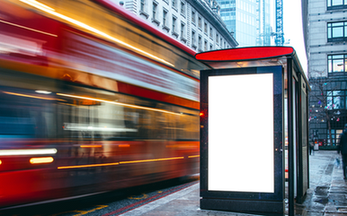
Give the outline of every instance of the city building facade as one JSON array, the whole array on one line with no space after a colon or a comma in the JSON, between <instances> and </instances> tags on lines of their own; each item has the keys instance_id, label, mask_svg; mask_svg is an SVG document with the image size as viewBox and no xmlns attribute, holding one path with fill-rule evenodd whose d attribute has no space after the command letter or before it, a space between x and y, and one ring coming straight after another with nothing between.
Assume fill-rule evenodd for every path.
<instances>
[{"instance_id":1,"label":"city building facade","mask_svg":"<svg viewBox=\"0 0 347 216\"><path fill-rule=\"evenodd\" d=\"M307 22L304 26L308 30L305 36L308 59L308 73L311 89L309 100L309 120L310 138L312 142L318 142L321 149L336 149L339 140L339 136L342 132L344 126L347 122L347 61L347 20L346 16L347 8L347 0L305 0L303 6L306 11L304 23Z\"/></svg>"},{"instance_id":2,"label":"city building facade","mask_svg":"<svg viewBox=\"0 0 347 216\"><path fill-rule=\"evenodd\" d=\"M182 43L199 52L222 49L233 48L237 46L238 44L233 35L229 32L220 16L220 8L218 4L215 0L112 0L112 2L122 6L126 9L141 17L156 28L174 38Z\"/></svg>"},{"instance_id":3,"label":"city building facade","mask_svg":"<svg viewBox=\"0 0 347 216\"><path fill-rule=\"evenodd\" d=\"M217 0L221 8L221 16L223 20L226 24L229 31L234 32L234 35L240 46L267 46L271 45L271 35L270 6L270 0Z\"/></svg>"}]
</instances>

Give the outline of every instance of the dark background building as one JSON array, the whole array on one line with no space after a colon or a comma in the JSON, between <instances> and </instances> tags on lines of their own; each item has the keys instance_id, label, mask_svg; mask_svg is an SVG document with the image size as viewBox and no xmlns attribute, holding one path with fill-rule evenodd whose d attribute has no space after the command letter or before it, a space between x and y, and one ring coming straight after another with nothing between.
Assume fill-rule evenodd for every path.
<instances>
[{"instance_id":1,"label":"dark background building","mask_svg":"<svg viewBox=\"0 0 347 216\"><path fill-rule=\"evenodd\" d=\"M320 149L336 149L340 133L343 131L343 125L347 123L347 114L346 110L347 104L347 47L346 43L347 39L347 20L345 14L347 10L347 1L319 0L302 0L303 10L303 15L304 30L307 29L305 36L306 47L308 58L308 74L309 80L312 90L309 97L309 125L311 142L315 140L320 144Z\"/></svg>"}]
</instances>

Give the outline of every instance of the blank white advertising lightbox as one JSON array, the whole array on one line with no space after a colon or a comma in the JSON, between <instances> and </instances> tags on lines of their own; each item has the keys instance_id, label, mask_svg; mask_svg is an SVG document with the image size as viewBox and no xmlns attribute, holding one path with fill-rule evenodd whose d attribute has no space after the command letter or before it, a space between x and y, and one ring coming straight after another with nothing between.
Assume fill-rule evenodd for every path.
<instances>
[{"instance_id":1,"label":"blank white advertising lightbox","mask_svg":"<svg viewBox=\"0 0 347 216\"><path fill-rule=\"evenodd\" d=\"M274 132L273 89L273 73L266 74L226 75L208 77L208 181L208 191L217 191L250 192L270 193L274 193Z\"/></svg>"}]
</instances>

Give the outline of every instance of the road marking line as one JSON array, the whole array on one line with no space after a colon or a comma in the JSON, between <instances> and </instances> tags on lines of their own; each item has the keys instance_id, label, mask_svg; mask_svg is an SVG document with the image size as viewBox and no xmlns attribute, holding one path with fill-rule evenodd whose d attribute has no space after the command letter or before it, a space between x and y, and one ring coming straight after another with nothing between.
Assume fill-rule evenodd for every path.
<instances>
[{"instance_id":1,"label":"road marking line","mask_svg":"<svg viewBox=\"0 0 347 216\"><path fill-rule=\"evenodd\" d=\"M108 207L107 205L97 205L100 207L96 208L92 209L93 210L85 211L79 211L82 213L78 214L74 215L74 216L78 216L87 214L95 211L98 210Z\"/></svg>"},{"instance_id":2,"label":"road marking line","mask_svg":"<svg viewBox=\"0 0 347 216\"><path fill-rule=\"evenodd\" d=\"M148 195L143 193L141 197L134 197L132 196L128 197L128 199L132 199L137 200L144 199L148 197Z\"/></svg>"}]
</instances>

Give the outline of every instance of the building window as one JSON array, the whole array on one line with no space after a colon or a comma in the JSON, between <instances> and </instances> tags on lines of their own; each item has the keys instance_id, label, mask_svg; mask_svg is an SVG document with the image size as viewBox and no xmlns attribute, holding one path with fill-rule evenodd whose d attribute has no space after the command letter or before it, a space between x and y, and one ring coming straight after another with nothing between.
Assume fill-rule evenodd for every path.
<instances>
[{"instance_id":1,"label":"building window","mask_svg":"<svg viewBox=\"0 0 347 216\"><path fill-rule=\"evenodd\" d=\"M333 146L334 146L339 144L339 140L341 135L343 131L342 129L338 130L333 129L331 130L332 138ZM329 129L328 131L327 129L327 142L329 146L330 144Z\"/></svg>"},{"instance_id":2,"label":"building window","mask_svg":"<svg viewBox=\"0 0 347 216\"><path fill-rule=\"evenodd\" d=\"M213 50L213 46L214 45L210 44L210 50Z\"/></svg>"},{"instance_id":3,"label":"building window","mask_svg":"<svg viewBox=\"0 0 347 216\"><path fill-rule=\"evenodd\" d=\"M152 15L152 22L156 24L158 27L160 23L161 22L157 20L158 14L158 4L157 2L153 2Z\"/></svg>"},{"instance_id":4,"label":"building window","mask_svg":"<svg viewBox=\"0 0 347 216\"><path fill-rule=\"evenodd\" d=\"M163 10L163 26L167 26L167 11L165 10Z\"/></svg>"},{"instance_id":5,"label":"building window","mask_svg":"<svg viewBox=\"0 0 347 216\"><path fill-rule=\"evenodd\" d=\"M219 36L217 32L216 34L216 43L220 42L219 41Z\"/></svg>"},{"instance_id":6,"label":"building window","mask_svg":"<svg viewBox=\"0 0 347 216\"><path fill-rule=\"evenodd\" d=\"M332 22L334 23L329 23L327 24L328 32L328 42L342 41L346 41L347 39L347 22Z\"/></svg>"},{"instance_id":7,"label":"building window","mask_svg":"<svg viewBox=\"0 0 347 216\"><path fill-rule=\"evenodd\" d=\"M177 18L176 17L172 17L172 31L173 33L176 32L176 24Z\"/></svg>"},{"instance_id":8,"label":"building window","mask_svg":"<svg viewBox=\"0 0 347 216\"><path fill-rule=\"evenodd\" d=\"M208 26L206 22L204 22L204 31L207 35L208 33Z\"/></svg>"},{"instance_id":9,"label":"building window","mask_svg":"<svg viewBox=\"0 0 347 216\"><path fill-rule=\"evenodd\" d=\"M140 3L140 9L142 12L146 12L145 11L146 0L141 0Z\"/></svg>"},{"instance_id":10,"label":"building window","mask_svg":"<svg viewBox=\"0 0 347 216\"><path fill-rule=\"evenodd\" d=\"M207 46L208 42L206 41L204 41L204 51L207 51L208 44Z\"/></svg>"},{"instance_id":11,"label":"building window","mask_svg":"<svg viewBox=\"0 0 347 216\"><path fill-rule=\"evenodd\" d=\"M340 9L347 8L347 0L327 0L327 9L329 10Z\"/></svg>"},{"instance_id":12,"label":"building window","mask_svg":"<svg viewBox=\"0 0 347 216\"><path fill-rule=\"evenodd\" d=\"M198 49L201 50L202 50L202 38L200 35L198 38Z\"/></svg>"},{"instance_id":13,"label":"building window","mask_svg":"<svg viewBox=\"0 0 347 216\"><path fill-rule=\"evenodd\" d=\"M177 1L176 0L172 0L172 7L177 8Z\"/></svg>"},{"instance_id":14,"label":"building window","mask_svg":"<svg viewBox=\"0 0 347 216\"><path fill-rule=\"evenodd\" d=\"M346 91L342 91L341 90L337 91L327 91L327 107L325 107L329 110L338 109L345 109L346 107Z\"/></svg>"},{"instance_id":15,"label":"building window","mask_svg":"<svg viewBox=\"0 0 347 216\"><path fill-rule=\"evenodd\" d=\"M154 1L153 0L153 4L152 7L153 5L152 12L152 22L154 23L158 26L160 25L160 21L156 18L158 18L158 3Z\"/></svg>"},{"instance_id":16,"label":"building window","mask_svg":"<svg viewBox=\"0 0 347 216\"><path fill-rule=\"evenodd\" d=\"M195 13L193 10L192 12L191 18L192 16L191 20L192 18L192 23L195 24L196 20L195 16L196 18Z\"/></svg>"},{"instance_id":17,"label":"building window","mask_svg":"<svg viewBox=\"0 0 347 216\"><path fill-rule=\"evenodd\" d=\"M193 48L194 47L196 47L196 40L195 42L196 38L195 40L196 35L195 37L195 33L193 30L192 33L191 37L193 37L191 39Z\"/></svg>"},{"instance_id":18,"label":"building window","mask_svg":"<svg viewBox=\"0 0 347 216\"><path fill-rule=\"evenodd\" d=\"M338 55L328 55L328 71L329 73L342 72L347 72L347 54L340 54Z\"/></svg>"},{"instance_id":19,"label":"building window","mask_svg":"<svg viewBox=\"0 0 347 216\"><path fill-rule=\"evenodd\" d=\"M201 17L198 17L198 27L201 28L202 28L202 21Z\"/></svg>"},{"instance_id":20,"label":"building window","mask_svg":"<svg viewBox=\"0 0 347 216\"><path fill-rule=\"evenodd\" d=\"M170 28L168 26L168 11L165 9L163 9L163 21L162 19L163 23L162 26L164 30L166 30L168 33L170 30Z\"/></svg>"},{"instance_id":21,"label":"building window","mask_svg":"<svg viewBox=\"0 0 347 216\"><path fill-rule=\"evenodd\" d=\"M150 15L147 13L147 0L140 0L140 9L139 14L147 19L148 19Z\"/></svg>"},{"instance_id":22,"label":"building window","mask_svg":"<svg viewBox=\"0 0 347 216\"><path fill-rule=\"evenodd\" d=\"M185 38L185 24L183 23L181 23L181 38Z\"/></svg>"},{"instance_id":23,"label":"building window","mask_svg":"<svg viewBox=\"0 0 347 216\"><path fill-rule=\"evenodd\" d=\"M157 3L153 2L153 6L152 17L154 19L156 19L157 15L157 7L158 7Z\"/></svg>"},{"instance_id":24,"label":"building window","mask_svg":"<svg viewBox=\"0 0 347 216\"><path fill-rule=\"evenodd\" d=\"M220 44L221 48L223 44L222 42L223 40L221 36L220 39Z\"/></svg>"},{"instance_id":25,"label":"building window","mask_svg":"<svg viewBox=\"0 0 347 216\"><path fill-rule=\"evenodd\" d=\"M213 30L211 26L210 28L210 36L212 39L213 35Z\"/></svg>"},{"instance_id":26,"label":"building window","mask_svg":"<svg viewBox=\"0 0 347 216\"><path fill-rule=\"evenodd\" d=\"M183 2L181 2L181 14L185 16L186 11L185 13L186 10L185 7L185 3Z\"/></svg>"}]
</instances>

